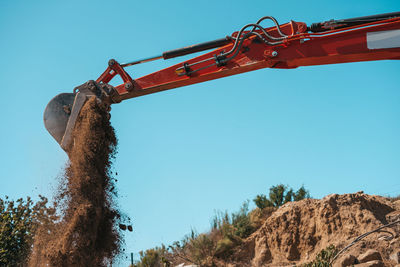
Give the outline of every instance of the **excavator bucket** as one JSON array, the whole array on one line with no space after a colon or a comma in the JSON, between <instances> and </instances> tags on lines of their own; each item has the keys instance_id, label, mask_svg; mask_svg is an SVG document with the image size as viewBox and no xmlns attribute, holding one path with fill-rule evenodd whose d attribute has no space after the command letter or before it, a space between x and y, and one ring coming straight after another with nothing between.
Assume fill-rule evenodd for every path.
<instances>
[{"instance_id":1,"label":"excavator bucket","mask_svg":"<svg viewBox=\"0 0 400 267\"><path fill-rule=\"evenodd\" d=\"M88 82L75 88L73 93L62 93L54 97L47 105L44 112L44 123L47 130L66 152L67 152L73 144L72 133L74 129L76 121L83 106L89 97L96 96L99 101L102 101L110 104L111 99L109 96L114 89L113 87L107 84L100 84L93 81L88 81Z\"/></svg>"},{"instance_id":2,"label":"excavator bucket","mask_svg":"<svg viewBox=\"0 0 400 267\"><path fill-rule=\"evenodd\" d=\"M44 115L44 123L47 130L60 145L66 152L71 144L71 139L72 131L74 128L76 120L82 107L86 101L87 96L79 92L77 93L62 93L53 98L48 104L45 110Z\"/></svg>"}]
</instances>

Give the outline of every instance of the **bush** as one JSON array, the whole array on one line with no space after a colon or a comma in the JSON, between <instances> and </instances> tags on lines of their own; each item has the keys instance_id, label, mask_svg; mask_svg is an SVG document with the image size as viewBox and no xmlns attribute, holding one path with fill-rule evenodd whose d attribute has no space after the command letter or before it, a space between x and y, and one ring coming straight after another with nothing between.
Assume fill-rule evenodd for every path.
<instances>
[{"instance_id":1,"label":"bush","mask_svg":"<svg viewBox=\"0 0 400 267\"><path fill-rule=\"evenodd\" d=\"M216 249L217 241L213 239L210 233L198 235L193 229L190 234L185 236L182 241L177 241L168 247L168 252L163 259L166 261L168 260L168 264L172 263L176 265L181 263L192 264L203 266L212 266Z\"/></svg>"},{"instance_id":2,"label":"bush","mask_svg":"<svg viewBox=\"0 0 400 267\"><path fill-rule=\"evenodd\" d=\"M300 187L295 193L292 188L291 188L282 184L278 184L280 185L272 186L269 190L269 198L262 194L261 195L257 195L255 199L253 200L256 205L259 209L264 209L267 207L279 207L288 202L293 201L298 201L306 198L310 198L309 191L304 188L304 186Z\"/></svg>"},{"instance_id":3,"label":"bush","mask_svg":"<svg viewBox=\"0 0 400 267\"><path fill-rule=\"evenodd\" d=\"M240 241L241 238L245 238L249 236L255 229L251 222L249 214L249 201L245 201L242 205L238 212L235 212L230 215L226 212L222 213L223 212L218 212L214 217L212 221L212 229L220 231L223 237L224 238L228 238L235 242Z\"/></svg>"},{"instance_id":4,"label":"bush","mask_svg":"<svg viewBox=\"0 0 400 267\"><path fill-rule=\"evenodd\" d=\"M252 225L255 229L259 228L265 221L276 209L275 207L267 207L263 209L257 208L251 211L249 214L250 221Z\"/></svg>"},{"instance_id":5,"label":"bush","mask_svg":"<svg viewBox=\"0 0 400 267\"><path fill-rule=\"evenodd\" d=\"M330 262L335 256L338 252L338 249L333 245L331 245L326 248L320 251L317 255L315 260L311 262L304 264L303 267L330 267Z\"/></svg>"},{"instance_id":6,"label":"bush","mask_svg":"<svg viewBox=\"0 0 400 267\"><path fill-rule=\"evenodd\" d=\"M310 194L309 191L304 188L304 186L301 186L296 192L293 196L293 201L299 201L303 199L307 199L310 198Z\"/></svg>"},{"instance_id":7,"label":"bush","mask_svg":"<svg viewBox=\"0 0 400 267\"><path fill-rule=\"evenodd\" d=\"M29 196L25 201L21 198L15 201L11 200L10 201L6 195L5 200L0 199L0 266L24 266L31 251L34 234L38 227L42 224L47 224L56 218L54 208L48 207L48 201L44 196L39 196L40 200L35 204Z\"/></svg>"},{"instance_id":8,"label":"bush","mask_svg":"<svg viewBox=\"0 0 400 267\"><path fill-rule=\"evenodd\" d=\"M224 225L229 224L231 224L230 217L228 213L228 212L224 211L226 212L217 211L212 219L212 223L211 228L214 229L222 229Z\"/></svg>"},{"instance_id":9,"label":"bush","mask_svg":"<svg viewBox=\"0 0 400 267\"><path fill-rule=\"evenodd\" d=\"M239 237L241 238L245 238L249 236L255 230L251 223L249 214L249 210L248 205L249 207L249 201L247 201L243 203L241 208L240 209L237 213L232 213L232 224L234 228L234 234Z\"/></svg>"},{"instance_id":10,"label":"bush","mask_svg":"<svg viewBox=\"0 0 400 267\"><path fill-rule=\"evenodd\" d=\"M163 244L162 247L158 247L151 249L144 251L146 252L140 251L139 253L140 257L140 261L133 266L138 267L163 267L165 266L164 262L168 267L168 261L165 260L165 256L167 252L167 250Z\"/></svg>"},{"instance_id":11,"label":"bush","mask_svg":"<svg viewBox=\"0 0 400 267\"><path fill-rule=\"evenodd\" d=\"M265 196L267 195L262 194L261 195L257 195L255 199L253 200L257 207L262 210L263 209L265 209L267 207L272 207L273 205L271 201Z\"/></svg>"},{"instance_id":12,"label":"bush","mask_svg":"<svg viewBox=\"0 0 400 267\"><path fill-rule=\"evenodd\" d=\"M216 256L221 258L226 256L230 255L231 250L236 244L230 239L226 237L217 242L215 254Z\"/></svg>"},{"instance_id":13,"label":"bush","mask_svg":"<svg viewBox=\"0 0 400 267\"><path fill-rule=\"evenodd\" d=\"M191 240L190 244L189 249L191 255L191 259L197 264L201 266L203 266L208 265L208 261L213 258L215 252L216 246L215 242L206 234L199 234L195 239Z\"/></svg>"}]
</instances>

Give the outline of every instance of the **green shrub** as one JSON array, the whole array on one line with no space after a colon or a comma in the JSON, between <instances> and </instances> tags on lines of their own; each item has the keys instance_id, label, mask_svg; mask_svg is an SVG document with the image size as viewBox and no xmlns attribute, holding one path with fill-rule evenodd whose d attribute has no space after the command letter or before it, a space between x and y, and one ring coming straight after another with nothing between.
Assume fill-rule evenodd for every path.
<instances>
[{"instance_id":1,"label":"green shrub","mask_svg":"<svg viewBox=\"0 0 400 267\"><path fill-rule=\"evenodd\" d=\"M200 265L203 266L208 264L204 261L206 261L214 256L215 252L216 246L215 242L206 234L201 234L196 237L196 238L191 240L189 248L190 252L191 258L195 263Z\"/></svg>"},{"instance_id":2,"label":"green shrub","mask_svg":"<svg viewBox=\"0 0 400 267\"><path fill-rule=\"evenodd\" d=\"M168 247L168 255L165 256L165 259L169 259L174 264L182 263L182 260L187 263L194 264L202 266L210 266L212 265L215 253L217 241L213 239L210 233L204 234L199 235L192 229L190 234L185 236L182 241L177 241Z\"/></svg>"},{"instance_id":3,"label":"green shrub","mask_svg":"<svg viewBox=\"0 0 400 267\"><path fill-rule=\"evenodd\" d=\"M140 257L140 261L133 266L138 267L163 267L165 266L164 262L168 267L168 261L165 260L165 256L167 252L167 250L163 244L162 247L158 247L144 251L145 252L141 251L139 253Z\"/></svg>"},{"instance_id":4,"label":"green shrub","mask_svg":"<svg viewBox=\"0 0 400 267\"><path fill-rule=\"evenodd\" d=\"M223 212L219 211L216 211L214 216L212 219L212 223L211 228L214 229L219 229L223 228L223 226L227 224L231 224L230 216L229 215L227 211Z\"/></svg>"},{"instance_id":5,"label":"green shrub","mask_svg":"<svg viewBox=\"0 0 400 267\"><path fill-rule=\"evenodd\" d=\"M245 201L242 205L238 212L235 212L230 215L226 212L217 212L215 216L213 217L212 222L212 228L221 232L223 238L228 238L235 242L239 241L241 238L245 238L249 236L255 229L251 222L249 214L249 201Z\"/></svg>"},{"instance_id":6,"label":"green shrub","mask_svg":"<svg viewBox=\"0 0 400 267\"><path fill-rule=\"evenodd\" d=\"M231 250L236 244L229 238L225 237L217 242L216 247L215 255L220 258L225 256L230 255Z\"/></svg>"},{"instance_id":7,"label":"green shrub","mask_svg":"<svg viewBox=\"0 0 400 267\"><path fill-rule=\"evenodd\" d=\"M7 196L3 199L0 199L0 266L24 266L31 251L35 231L42 225L50 225L52 221L57 219L54 207L49 207L47 198L39 195L40 200L35 203L29 196L25 200L21 198L16 200L9 200Z\"/></svg>"},{"instance_id":8,"label":"green shrub","mask_svg":"<svg viewBox=\"0 0 400 267\"><path fill-rule=\"evenodd\" d=\"M261 195L257 195L255 199L253 200L257 207L261 209L265 209L267 207L279 207L288 202L293 201L298 201L306 198L310 198L309 191L304 188L304 186L300 187L295 193L292 188L291 188L282 184L278 184L280 185L272 186L269 190L269 198L262 194Z\"/></svg>"},{"instance_id":9,"label":"green shrub","mask_svg":"<svg viewBox=\"0 0 400 267\"><path fill-rule=\"evenodd\" d=\"M326 248L320 251L317 255L315 260L311 262L304 264L303 267L330 267L330 262L335 256L338 252L338 249L333 245L331 245Z\"/></svg>"},{"instance_id":10,"label":"green shrub","mask_svg":"<svg viewBox=\"0 0 400 267\"><path fill-rule=\"evenodd\" d=\"M232 213L232 224L235 230L234 229L234 234L239 237L241 238L245 238L249 236L255 230L251 223L249 213L249 201L245 201L240 209L237 213Z\"/></svg>"},{"instance_id":11,"label":"green shrub","mask_svg":"<svg viewBox=\"0 0 400 267\"><path fill-rule=\"evenodd\" d=\"M273 205L273 206L278 207L286 203L287 202L291 201L292 197L293 191L292 189L288 190L288 187L282 184L274 186L272 186L269 190L269 198Z\"/></svg>"},{"instance_id":12,"label":"green shrub","mask_svg":"<svg viewBox=\"0 0 400 267\"><path fill-rule=\"evenodd\" d=\"M257 195L255 199L253 200L257 207L262 210L263 209L267 207L272 207L273 205L273 203L265 196L267 195L262 194L261 195Z\"/></svg>"},{"instance_id":13,"label":"green shrub","mask_svg":"<svg viewBox=\"0 0 400 267\"><path fill-rule=\"evenodd\" d=\"M293 196L293 201L299 201L303 199L307 199L310 198L310 194L309 191L304 188L304 186L301 186L296 192Z\"/></svg>"}]
</instances>

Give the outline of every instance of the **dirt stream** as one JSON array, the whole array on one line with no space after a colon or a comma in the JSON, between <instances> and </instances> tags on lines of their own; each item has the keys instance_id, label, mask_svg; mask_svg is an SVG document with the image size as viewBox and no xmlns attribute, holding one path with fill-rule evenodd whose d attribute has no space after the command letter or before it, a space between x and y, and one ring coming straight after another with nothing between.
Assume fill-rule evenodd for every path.
<instances>
[{"instance_id":1,"label":"dirt stream","mask_svg":"<svg viewBox=\"0 0 400 267\"><path fill-rule=\"evenodd\" d=\"M60 188L55 203L62 212L62 218L52 225L43 226L35 236L34 249L29 262L29 266L109 266L120 252L121 244L120 232L117 225L120 218L120 214L114 203L114 180L111 175L111 162L116 152L117 140L109 120L108 107L100 103L93 97L82 108L73 133L74 143L72 150L68 153L70 161L63 174L64 183Z\"/></svg>"}]
</instances>

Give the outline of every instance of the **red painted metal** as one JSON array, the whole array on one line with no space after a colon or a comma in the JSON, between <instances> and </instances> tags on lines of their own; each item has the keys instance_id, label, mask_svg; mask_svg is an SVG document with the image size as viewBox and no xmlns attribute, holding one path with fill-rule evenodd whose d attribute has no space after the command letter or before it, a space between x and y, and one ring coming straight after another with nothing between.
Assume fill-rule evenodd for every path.
<instances>
[{"instance_id":1,"label":"red painted metal","mask_svg":"<svg viewBox=\"0 0 400 267\"><path fill-rule=\"evenodd\" d=\"M305 66L390 59L400 59L400 47L379 49L367 49L367 33L400 29L400 17L392 19L318 33L308 33L306 23L292 21L280 26L283 33L290 35L283 44L273 45L268 45L262 42L257 42L255 36L246 39L239 54L224 66L212 66L198 71L188 76L179 76L176 71L185 63L192 64L230 50L233 46L233 42L225 46L189 60L133 80L117 62L110 66L96 81L107 83L117 74L121 76L124 83L115 87L118 93L113 99L117 102L127 99L157 92L220 78L263 68L296 68L300 66ZM214 61L208 61L196 65L195 70L210 65ZM276 26L265 30L273 36L277 36ZM231 35L236 37L237 32ZM132 86L127 86L130 82Z\"/></svg>"}]
</instances>

